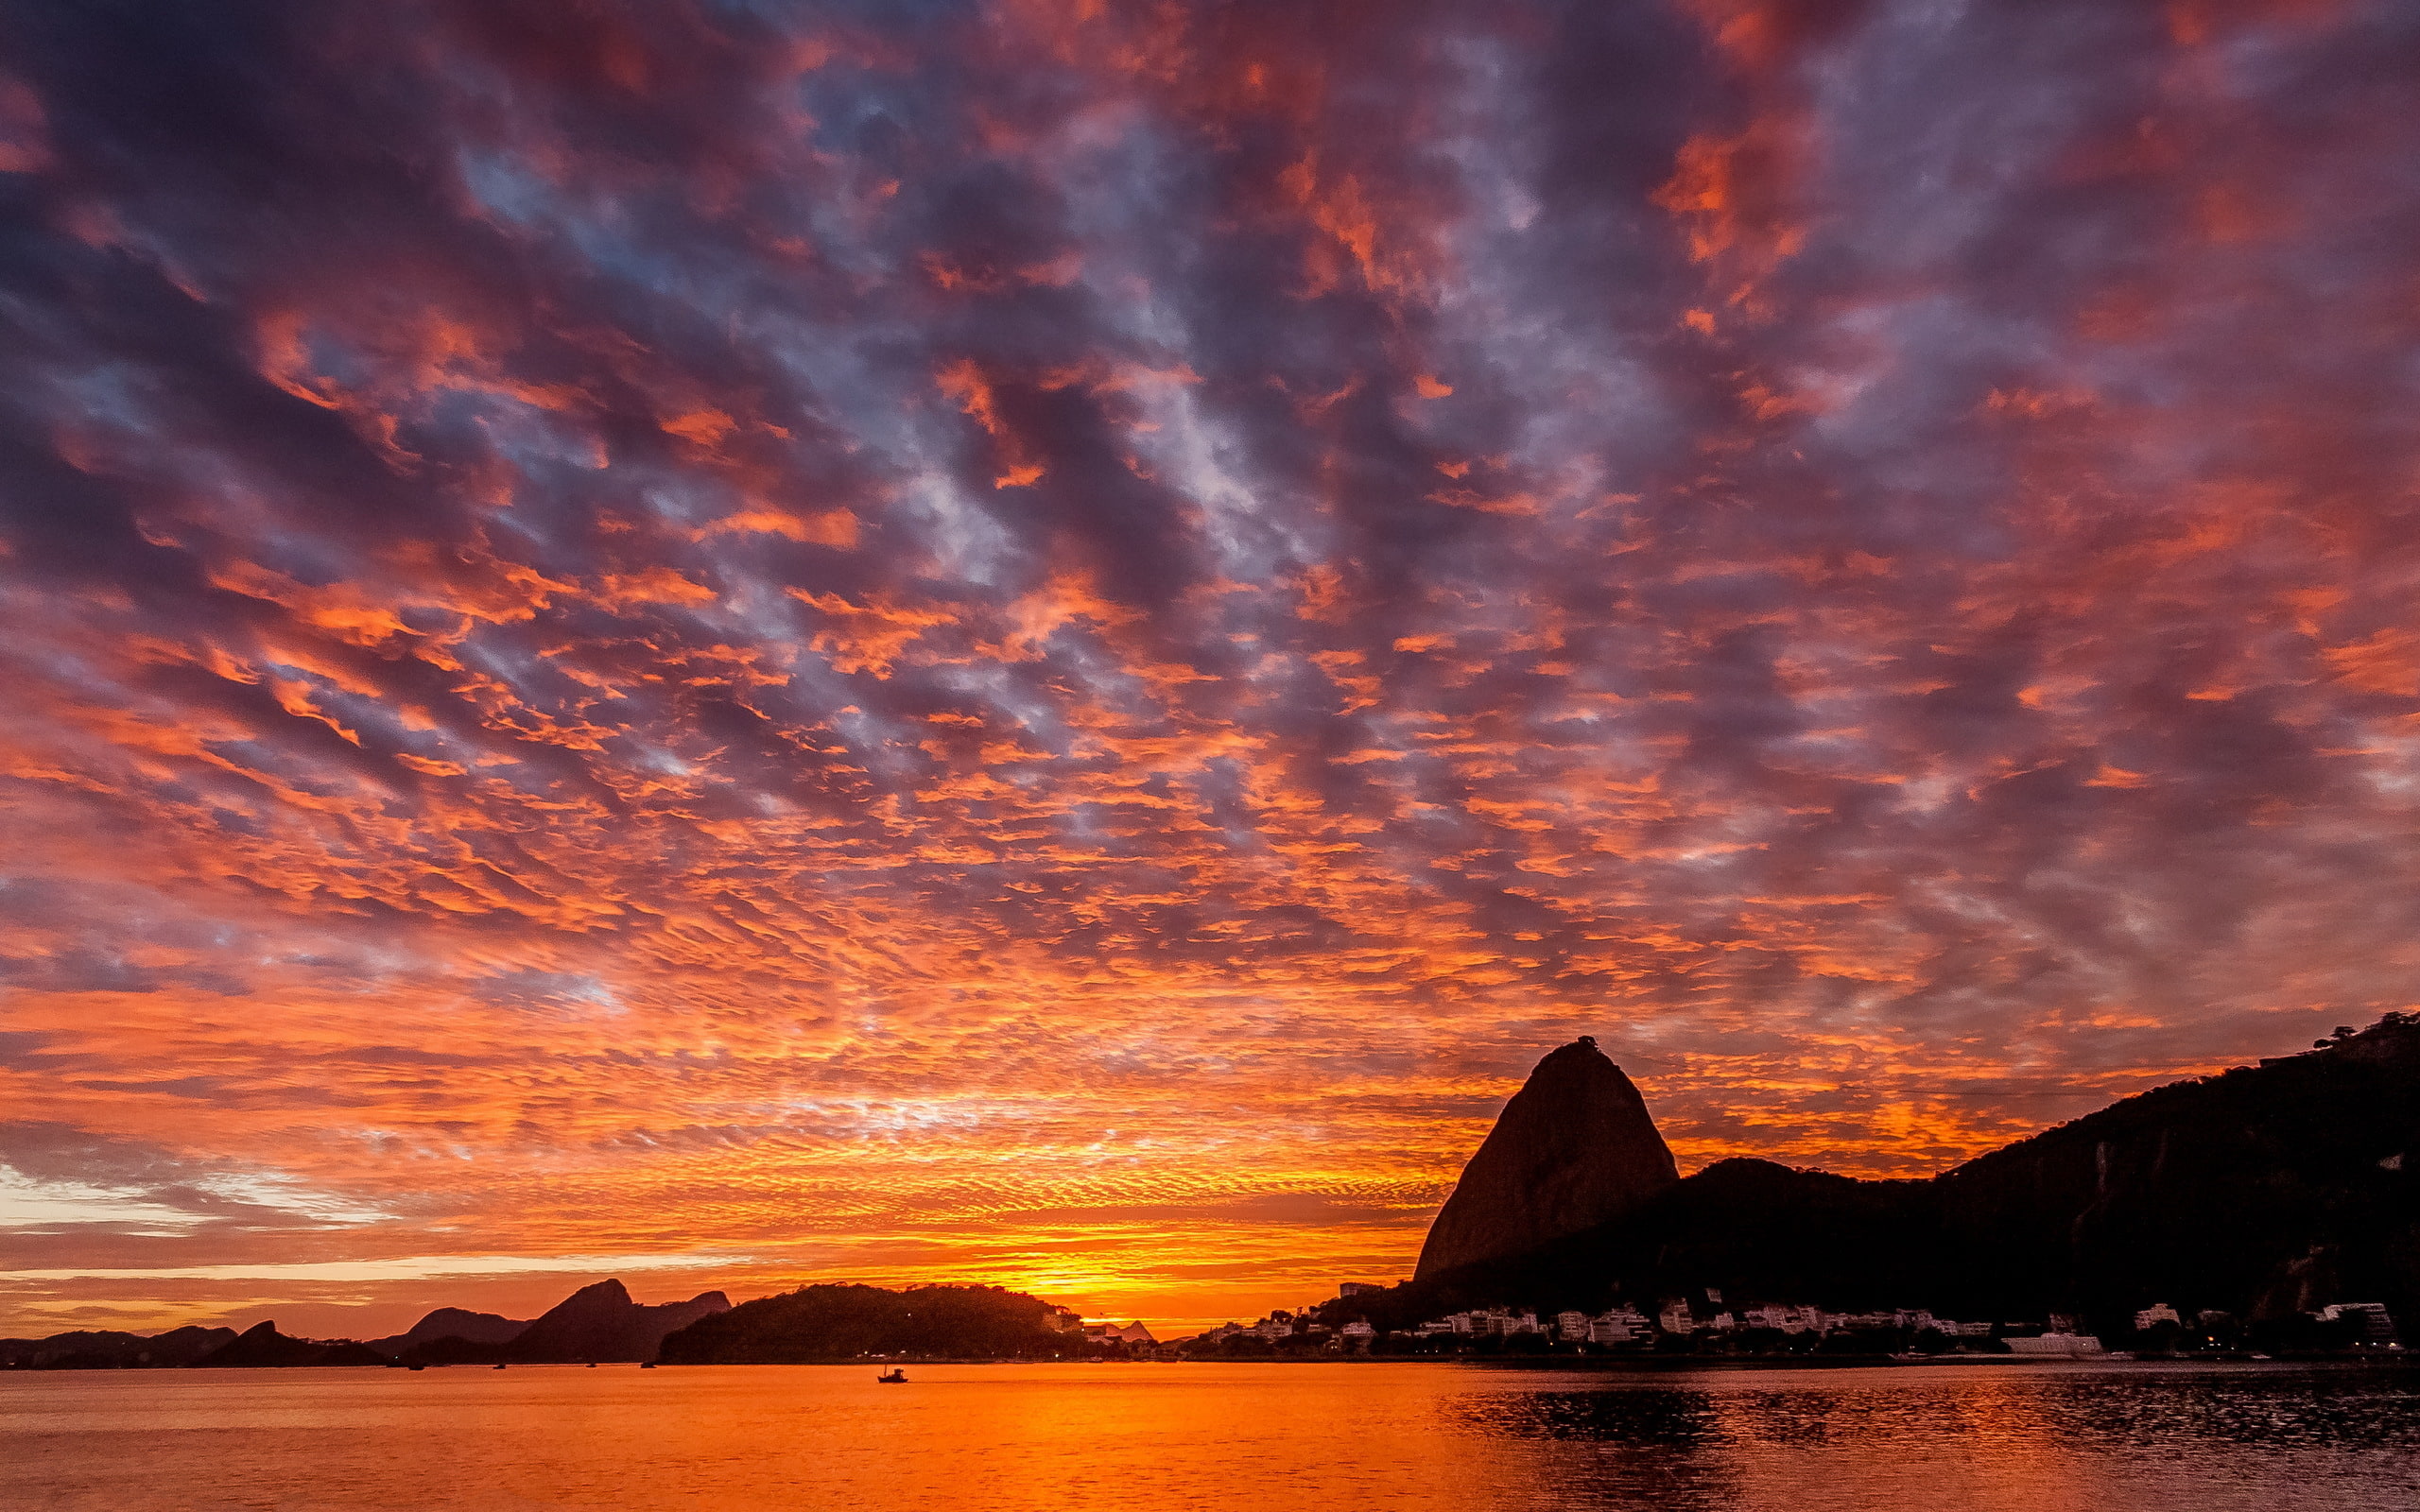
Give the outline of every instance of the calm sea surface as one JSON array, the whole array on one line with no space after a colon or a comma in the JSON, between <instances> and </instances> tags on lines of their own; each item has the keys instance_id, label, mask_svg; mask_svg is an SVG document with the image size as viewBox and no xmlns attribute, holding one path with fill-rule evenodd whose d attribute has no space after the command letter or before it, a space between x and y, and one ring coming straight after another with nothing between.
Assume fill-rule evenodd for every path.
<instances>
[{"instance_id":1,"label":"calm sea surface","mask_svg":"<svg viewBox=\"0 0 2420 1512\"><path fill-rule=\"evenodd\" d=\"M2420 1371L2268 1367L1985 1366L1634 1375L1521 1372L1409 1365L923 1366L908 1386L876 1385L872 1367L517 1367L511 1370L10 1373L0 1377L0 1504L119 1512L199 1509L860 1508L1074 1509L1651 1508L1667 1512L2305 1512L2420 1508Z\"/></svg>"}]
</instances>

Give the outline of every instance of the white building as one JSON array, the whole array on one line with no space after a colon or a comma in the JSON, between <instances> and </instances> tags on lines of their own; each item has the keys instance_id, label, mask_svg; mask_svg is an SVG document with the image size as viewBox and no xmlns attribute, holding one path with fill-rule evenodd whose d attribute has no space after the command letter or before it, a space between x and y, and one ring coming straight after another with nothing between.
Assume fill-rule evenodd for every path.
<instances>
[{"instance_id":1,"label":"white building","mask_svg":"<svg viewBox=\"0 0 2420 1512\"><path fill-rule=\"evenodd\" d=\"M1686 1299L1673 1299L1665 1304L1658 1314L1657 1323L1664 1332L1676 1334L1687 1334L1694 1332L1695 1324Z\"/></svg>"},{"instance_id":2,"label":"white building","mask_svg":"<svg viewBox=\"0 0 2420 1512\"><path fill-rule=\"evenodd\" d=\"M1629 1306L1613 1308L1591 1321L1589 1328L1590 1343L1604 1345L1626 1344L1646 1340L1650 1332L1650 1324L1646 1316Z\"/></svg>"},{"instance_id":3,"label":"white building","mask_svg":"<svg viewBox=\"0 0 2420 1512\"><path fill-rule=\"evenodd\" d=\"M2136 1331L2146 1331L2161 1324L2181 1325L2182 1320L2174 1308L2164 1301L2135 1313L2134 1325Z\"/></svg>"},{"instance_id":4,"label":"white building","mask_svg":"<svg viewBox=\"0 0 2420 1512\"><path fill-rule=\"evenodd\" d=\"M2099 1339L2092 1336L2060 1332L2050 1332L2035 1337L2007 1337L2003 1339L2012 1353L2022 1356L2040 1356L2071 1358L2100 1355L2104 1351Z\"/></svg>"},{"instance_id":5,"label":"white building","mask_svg":"<svg viewBox=\"0 0 2420 1512\"><path fill-rule=\"evenodd\" d=\"M1745 1325L1751 1328L1776 1330L1786 1333L1822 1332L1824 1328L1823 1313L1817 1308L1776 1304L1749 1309L1743 1314Z\"/></svg>"},{"instance_id":6,"label":"white building","mask_svg":"<svg viewBox=\"0 0 2420 1512\"><path fill-rule=\"evenodd\" d=\"M2392 1315L2383 1304L2373 1302L2328 1304L2319 1314L2324 1321L2352 1321L2360 1327L2365 1344L2394 1344L2398 1336Z\"/></svg>"},{"instance_id":7,"label":"white building","mask_svg":"<svg viewBox=\"0 0 2420 1512\"><path fill-rule=\"evenodd\" d=\"M1590 1332L1590 1321L1584 1313L1575 1310L1568 1310L1556 1314L1556 1333L1558 1338L1565 1342L1587 1342Z\"/></svg>"}]
</instances>

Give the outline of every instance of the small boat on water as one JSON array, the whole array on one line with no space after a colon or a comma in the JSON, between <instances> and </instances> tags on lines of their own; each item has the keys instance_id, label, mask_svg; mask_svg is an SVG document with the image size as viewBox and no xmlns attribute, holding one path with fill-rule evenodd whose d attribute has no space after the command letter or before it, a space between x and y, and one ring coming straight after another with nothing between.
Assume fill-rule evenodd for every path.
<instances>
[{"instance_id":1,"label":"small boat on water","mask_svg":"<svg viewBox=\"0 0 2420 1512\"><path fill-rule=\"evenodd\" d=\"M908 1379L903 1368L895 1367L890 1371L877 1375L877 1383L908 1383Z\"/></svg>"}]
</instances>

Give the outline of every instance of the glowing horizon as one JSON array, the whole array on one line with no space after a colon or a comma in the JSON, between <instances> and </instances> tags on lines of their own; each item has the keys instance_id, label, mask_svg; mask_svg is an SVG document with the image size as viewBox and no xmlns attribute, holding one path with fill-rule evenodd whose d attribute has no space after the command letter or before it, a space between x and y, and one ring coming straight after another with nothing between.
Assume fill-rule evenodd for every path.
<instances>
[{"instance_id":1,"label":"glowing horizon","mask_svg":"<svg viewBox=\"0 0 2420 1512\"><path fill-rule=\"evenodd\" d=\"M1636 1079L1685 1169L1743 1154L1872 1176L1927 1173L2167 1079L2279 1053L2418 1000L2420 744L2413 141L2407 18L2386 3L1473 5L1126 7L1083 0L553 8L499 0L303 8L266 0L216 14L0 11L0 312L21 354L0 394L0 1333L276 1317L307 1333L456 1304L521 1315L619 1267L648 1299L833 1280L993 1281L1117 1318L1205 1323L1408 1275L1426 1223L1501 1101L1547 1049L1589 1033Z\"/></svg>"}]
</instances>

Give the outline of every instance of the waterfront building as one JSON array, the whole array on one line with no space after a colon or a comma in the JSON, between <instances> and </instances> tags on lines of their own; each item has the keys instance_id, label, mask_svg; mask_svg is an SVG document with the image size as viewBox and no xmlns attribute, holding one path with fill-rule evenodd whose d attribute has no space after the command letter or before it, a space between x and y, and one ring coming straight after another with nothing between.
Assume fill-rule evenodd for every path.
<instances>
[{"instance_id":1,"label":"waterfront building","mask_svg":"<svg viewBox=\"0 0 2420 1512\"><path fill-rule=\"evenodd\" d=\"M1695 1325L1687 1300L1675 1297L1665 1302L1658 1315L1657 1322L1663 1332L1686 1335L1694 1331Z\"/></svg>"},{"instance_id":2,"label":"waterfront building","mask_svg":"<svg viewBox=\"0 0 2420 1512\"><path fill-rule=\"evenodd\" d=\"M1610 1310L1591 1321L1589 1328L1590 1343L1602 1345L1628 1344L1647 1340L1651 1331L1650 1321L1634 1308L1621 1306Z\"/></svg>"},{"instance_id":3,"label":"waterfront building","mask_svg":"<svg viewBox=\"0 0 2420 1512\"><path fill-rule=\"evenodd\" d=\"M2383 1304L2372 1302L2332 1304L2323 1309L2319 1315L2325 1321L2352 1321L2361 1330L2361 1343L2377 1345L2390 1345L2397 1342L2398 1335L2391 1314Z\"/></svg>"},{"instance_id":4,"label":"waterfront building","mask_svg":"<svg viewBox=\"0 0 2420 1512\"><path fill-rule=\"evenodd\" d=\"M1568 1310L1556 1314L1556 1336L1565 1342L1587 1342L1590 1332L1590 1321L1584 1313L1575 1310Z\"/></svg>"},{"instance_id":5,"label":"waterfront building","mask_svg":"<svg viewBox=\"0 0 2420 1512\"><path fill-rule=\"evenodd\" d=\"M2160 1302L2135 1313L2134 1316L2134 1326L2136 1331L2147 1331L2161 1324L2181 1325L2182 1319L2174 1308L2168 1303Z\"/></svg>"},{"instance_id":6,"label":"waterfront building","mask_svg":"<svg viewBox=\"0 0 2420 1512\"><path fill-rule=\"evenodd\" d=\"M2014 1354L2026 1356L2082 1357L2100 1355L2104 1351L2099 1339L2090 1335L2054 1331L2031 1337L2006 1337L2003 1341Z\"/></svg>"}]
</instances>

